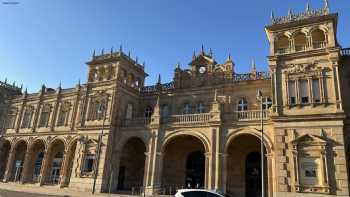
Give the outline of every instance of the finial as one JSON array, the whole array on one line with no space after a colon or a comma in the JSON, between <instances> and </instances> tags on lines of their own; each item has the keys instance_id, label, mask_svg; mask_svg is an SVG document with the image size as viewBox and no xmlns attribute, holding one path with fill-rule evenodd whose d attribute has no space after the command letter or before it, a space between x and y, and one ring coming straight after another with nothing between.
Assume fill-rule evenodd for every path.
<instances>
[{"instance_id":1,"label":"finial","mask_svg":"<svg viewBox=\"0 0 350 197\"><path fill-rule=\"evenodd\" d=\"M251 67L252 65L252 72L255 72L256 70L256 64L254 58L252 61Z\"/></svg>"},{"instance_id":2,"label":"finial","mask_svg":"<svg viewBox=\"0 0 350 197\"><path fill-rule=\"evenodd\" d=\"M104 55L104 49L102 49L101 54L102 55Z\"/></svg>"},{"instance_id":3,"label":"finial","mask_svg":"<svg viewBox=\"0 0 350 197\"><path fill-rule=\"evenodd\" d=\"M138 62L138 56L136 56L135 61L137 65Z\"/></svg>"},{"instance_id":4,"label":"finial","mask_svg":"<svg viewBox=\"0 0 350 197\"><path fill-rule=\"evenodd\" d=\"M292 16L292 9L290 7L288 10L288 16Z\"/></svg>"},{"instance_id":5,"label":"finial","mask_svg":"<svg viewBox=\"0 0 350 197\"><path fill-rule=\"evenodd\" d=\"M193 54L192 59L194 60L196 57L195 51L193 51Z\"/></svg>"},{"instance_id":6,"label":"finial","mask_svg":"<svg viewBox=\"0 0 350 197\"><path fill-rule=\"evenodd\" d=\"M93 52L92 57L95 58L95 50L93 50Z\"/></svg>"},{"instance_id":7,"label":"finial","mask_svg":"<svg viewBox=\"0 0 350 197\"><path fill-rule=\"evenodd\" d=\"M62 85L61 87L61 80L59 83L58 89L61 89Z\"/></svg>"},{"instance_id":8,"label":"finial","mask_svg":"<svg viewBox=\"0 0 350 197\"><path fill-rule=\"evenodd\" d=\"M211 49L210 47L209 52L210 57L213 57L212 47Z\"/></svg>"},{"instance_id":9,"label":"finial","mask_svg":"<svg viewBox=\"0 0 350 197\"><path fill-rule=\"evenodd\" d=\"M27 88L26 86L24 93L26 95L28 93Z\"/></svg>"},{"instance_id":10,"label":"finial","mask_svg":"<svg viewBox=\"0 0 350 197\"><path fill-rule=\"evenodd\" d=\"M178 62L176 66L176 69L180 69L180 62Z\"/></svg>"},{"instance_id":11,"label":"finial","mask_svg":"<svg viewBox=\"0 0 350 197\"><path fill-rule=\"evenodd\" d=\"M113 47L111 47L110 55L111 54L113 54Z\"/></svg>"},{"instance_id":12,"label":"finial","mask_svg":"<svg viewBox=\"0 0 350 197\"><path fill-rule=\"evenodd\" d=\"M309 12L310 10L310 5L308 0L306 7L306 12Z\"/></svg>"},{"instance_id":13,"label":"finial","mask_svg":"<svg viewBox=\"0 0 350 197\"><path fill-rule=\"evenodd\" d=\"M143 67L145 67L146 63L145 64L145 60L142 64Z\"/></svg>"},{"instance_id":14,"label":"finial","mask_svg":"<svg viewBox=\"0 0 350 197\"><path fill-rule=\"evenodd\" d=\"M272 21L276 20L275 19L274 11L272 9L271 11L271 16L270 16Z\"/></svg>"},{"instance_id":15,"label":"finial","mask_svg":"<svg viewBox=\"0 0 350 197\"><path fill-rule=\"evenodd\" d=\"M129 50L128 55L129 59L131 56L131 52Z\"/></svg>"},{"instance_id":16,"label":"finial","mask_svg":"<svg viewBox=\"0 0 350 197\"><path fill-rule=\"evenodd\" d=\"M157 84L161 84L161 75L159 73L158 77L158 81Z\"/></svg>"},{"instance_id":17,"label":"finial","mask_svg":"<svg viewBox=\"0 0 350 197\"><path fill-rule=\"evenodd\" d=\"M204 45L202 44L201 50L201 54L204 55Z\"/></svg>"},{"instance_id":18,"label":"finial","mask_svg":"<svg viewBox=\"0 0 350 197\"><path fill-rule=\"evenodd\" d=\"M23 88L23 84L21 84L20 88L22 91Z\"/></svg>"},{"instance_id":19,"label":"finial","mask_svg":"<svg viewBox=\"0 0 350 197\"><path fill-rule=\"evenodd\" d=\"M230 52L226 61L232 61Z\"/></svg>"},{"instance_id":20,"label":"finial","mask_svg":"<svg viewBox=\"0 0 350 197\"><path fill-rule=\"evenodd\" d=\"M15 86L15 80L12 85L13 86Z\"/></svg>"},{"instance_id":21,"label":"finial","mask_svg":"<svg viewBox=\"0 0 350 197\"><path fill-rule=\"evenodd\" d=\"M328 0L324 0L324 5L325 3L324 8L329 9L329 1Z\"/></svg>"},{"instance_id":22,"label":"finial","mask_svg":"<svg viewBox=\"0 0 350 197\"><path fill-rule=\"evenodd\" d=\"M119 50L120 54L122 51L122 45L120 45Z\"/></svg>"},{"instance_id":23,"label":"finial","mask_svg":"<svg viewBox=\"0 0 350 197\"><path fill-rule=\"evenodd\" d=\"M7 84L7 79L6 77L4 83Z\"/></svg>"}]
</instances>

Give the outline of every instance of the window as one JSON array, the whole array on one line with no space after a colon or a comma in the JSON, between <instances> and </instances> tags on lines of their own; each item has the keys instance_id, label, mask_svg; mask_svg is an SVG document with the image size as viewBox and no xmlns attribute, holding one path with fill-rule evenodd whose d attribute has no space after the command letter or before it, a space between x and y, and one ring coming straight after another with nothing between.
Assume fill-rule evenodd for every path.
<instances>
[{"instance_id":1,"label":"window","mask_svg":"<svg viewBox=\"0 0 350 197\"><path fill-rule=\"evenodd\" d=\"M165 104L165 105L162 106L162 110L161 111L163 117L168 117L169 115L169 106Z\"/></svg>"},{"instance_id":2,"label":"window","mask_svg":"<svg viewBox=\"0 0 350 197\"><path fill-rule=\"evenodd\" d=\"M83 170L83 172L92 172L94 170L95 154L86 154L84 161Z\"/></svg>"},{"instance_id":3,"label":"window","mask_svg":"<svg viewBox=\"0 0 350 197\"><path fill-rule=\"evenodd\" d=\"M151 118L153 111L152 107L148 106L148 108L147 106L144 112L144 117L147 118Z\"/></svg>"},{"instance_id":4,"label":"window","mask_svg":"<svg viewBox=\"0 0 350 197\"><path fill-rule=\"evenodd\" d=\"M61 108L59 113L57 122L57 126L65 126L67 125L68 117L69 117L70 105L69 103L65 103L61 105Z\"/></svg>"},{"instance_id":5,"label":"window","mask_svg":"<svg viewBox=\"0 0 350 197\"><path fill-rule=\"evenodd\" d=\"M320 160L319 158L308 157L304 157L306 158L301 158L300 164L301 180L301 184L310 185L318 185L319 183L319 174L318 176Z\"/></svg>"},{"instance_id":6,"label":"window","mask_svg":"<svg viewBox=\"0 0 350 197\"><path fill-rule=\"evenodd\" d=\"M205 110L203 103L201 102L200 101L197 105L197 113L204 113L204 108Z\"/></svg>"},{"instance_id":7,"label":"window","mask_svg":"<svg viewBox=\"0 0 350 197\"><path fill-rule=\"evenodd\" d=\"M129 120L132 119L133 113L132 115L133 111L133 105L129 103L127 106L126 113L126 117L125 118Z\"/></svg>"},{"instance_id":8,"label":"window","mask_svg":"<svg viewBox=\"0 0 350 197\"><path fill-rule=\"evenodd\" d=\"M41 112L39 123L38 127L48 127L49 120L50 116L51 106L49 105L44 105Z\"/></svg>"},{"instance_id":9,"label":"window","mask_svg":"<svg viewBox=\"0 0 350 197\"><path fill-rule=\"evenodd\" d=\"M292 81L288 81L288 86L289 100L289 104L291 105L295 105L296 103L296 89L295 82L294 80Z\"/></svg>"},{"instance_id":10,"label":"window","mask_svg":"<svg viewBox=\"0 0 350 197\"><path fill-rule=\"evenodd\" d=\"M319 103L321 102L320 89L319 83L319 79L313 79L312 82L313 98L315 103Z\"/></svg>"},{"instance_id":11,"label":"window","mask_svg":"<svg viewBox=\"0 0 350 197\"><path fill-rule=\"evenodd\" d=\"M17 115L15 114L12 114L8 115L8 117L6 123L6 128L9 129L13 129L15 127L15 123Z\"/></svg>"},{"instance_id":12,"label":"window","mask_svg":"<svg viewBox=\"0 0 350 197\"><path fill-rule=\"evenodd\" d=\"M272 102L271 98L265 98L267 97L263 98L262 106L263 110L265 110L271 108L272 104Z\"/></svg>"},{"instance_id":13,"label":"window","mask_svg":"<svg viewBox=\"0 0 350 197\"><path fill-rule=\"evenodd\" d=\"M308 81L306 80L300 80L300 90L301 104L305 104L309 103L309 98L308 85Z\"/></svg>"},{"instance_id":14,"label":"window","mask_svg":"<svg viewBox=\"0 0 350 197\"><path fill-rule=\"evenodd\" d=\"M106 111L106 100L104 99L95 99L95 100L91 102L90 110L91 108L91 110L89 114L90 117L89 120L102 120L104 118Z\"/></svg>"},{"instance_id":15,"label":"window","mask_svg":"<svg viewBox=\"0 0 350 197\"><path fill-rule=\"evenodd\" d=\"M239 100L238 105L238 111L247 111L248 109L248 104L247 100L243 98L244 99Z\"/></svg>"},{"instance_id":16,"label":"window","mask_svg":"<svg viewBox=\"0 0 350 197\"><path fill-rule=\"evenodd\" d=\"M22 122L21 127L22 128L30 128L32 119L33 111L34 110L30 107L27 107L24 113Z\"/></svg>"},{"instance_id":17,"label":"window","mask_svg":"<svg viewBox=\"0 0 350 197\"><path fill-rule=\"evenodd\" d=\"M185 103L183 109L183 114L190 114L191 112L191 107L189 103Z\"/></svg>"}]
</instances>

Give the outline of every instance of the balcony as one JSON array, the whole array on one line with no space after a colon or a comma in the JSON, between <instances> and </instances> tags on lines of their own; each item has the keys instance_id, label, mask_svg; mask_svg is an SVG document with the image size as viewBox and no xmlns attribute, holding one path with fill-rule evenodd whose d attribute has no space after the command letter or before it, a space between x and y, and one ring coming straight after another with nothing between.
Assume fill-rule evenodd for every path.
<instances>
[{"instance_id":1,"label":"balcony","mask_svg":"<svg viewBox=\"0 0 350 197\"><path fill-rule=\"evenodd\" d=\"M210 113L201 113L197 114L193 114L175 115L169 116L168 118L164 118L163 121L164 123L179 124L190 124L207 123L212 118L212 114Z\"/></svg>"},{"instance_id":2,"label":"balcony","mask_svg":"<svg viewBox=\"0 0 350 197\"><path fill-rule=\"evenodd\" d=\"M256 121L261 120L261 113L263 113L263 119L266 120L268 119L269 115L268 111L266 111L266 110L262 112L259 110L251 110L249 111L237 111L233 114L235 114L235 118L239 121Z\"/></svg>"}]
</instances>

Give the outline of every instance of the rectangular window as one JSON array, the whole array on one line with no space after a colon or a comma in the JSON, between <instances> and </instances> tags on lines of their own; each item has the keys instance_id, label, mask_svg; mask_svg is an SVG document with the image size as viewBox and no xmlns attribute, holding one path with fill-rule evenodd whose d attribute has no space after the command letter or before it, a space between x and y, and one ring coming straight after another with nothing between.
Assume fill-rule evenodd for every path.
<instances>
[{"instance_id":1,"label":"rectangular window","mask_svg":"<svg viewBox=\"0 0 350 197\"><path fill-rule=\"evenodd\" d=\"M289 81L288 84L289 101L289 102L291 105L295 105L296 103L296 94L295 89L296 91L295 86L296 88L295 83L295 81L293 80L294 81Z\"/></svg>"},{"instance_id":2,"label":"rectangular window","mask_svg":"<svg viewBox=\"0 0 350 197\"><path fill-rule=\"evenodd\" d=\"M313 79L312 81L313 97L315 103L320 103L321 101L320 92L319 79Z\"/></svg>"},{"instance_id":3,"label":"rectangular window","mask_svg":"<svg viewBox=\"0 0 350 197\"><path fill-rule=\"evenodd\" d=\"M41 113L41 115L39 123L39 125L37 126L42 127L46 127L48 126L49 116L50 112L47 112L45 111Z\"/></svg>"},{"instance_id":4,"label":"rectangular window","mask_svg":"<svg viewBox=\"0 0 350 197\"><path fill-rule=\"evenodd\" d=\"M318 158L309 157L305 157L300 159L300 164L301 180L301 184L310 185L318 185L320 179L319 172L320 159Z\"/></svg>"},{"instance_id":5,"label":"rectangular window","mask_svg":"<svg viewBox=\"0 0 350 197\"><path fill-rule=\"evenodd\" d=\"M95 154L87 154L85 157L84 163L83 172L92 172L94 168Z\"/></svg>"},{"instance_id":6,"label":"rectangular window","mask_svg":"<svg viewBox=\"0 0 350 197\"><path fill-rule=\"evenodd\" d=\"M16 115L12 114L13 115L9 115L6 123L6 128L11 129L13 129L15 125Z\"/></svg>"},{"instance_id":7,"label":"rectangular window","mask_svg":"<svg viewBox=\"0 0 350 197\"><path fill-rule=\"evenodd\" d=\"M306 104L309 103L309 98L308 85L308 81L306 80L301 80L300 83L300 94L301 102L302 104Z\"/></svg>"},{"instance_id":8,"label":"rectangular window","mask_svg":"<svg viewBox=\"0 0 350 197\"><path fill-rule=\"evenodd\" d=\"M64 110L62 110L59 115L57 123L57 126L64 126L66 124L66 120L68 115L68 111Z\"/></svg>"}]
</instances>

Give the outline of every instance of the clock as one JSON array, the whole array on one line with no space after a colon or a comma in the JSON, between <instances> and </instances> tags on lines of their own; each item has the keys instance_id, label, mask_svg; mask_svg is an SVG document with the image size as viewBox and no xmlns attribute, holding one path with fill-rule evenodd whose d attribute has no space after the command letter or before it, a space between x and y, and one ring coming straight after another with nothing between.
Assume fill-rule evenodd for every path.
<instances>
[{"instance_id":1,"label":"clock","mask_svg":"<svg viewBox=\"0 0 350 197\"><path fill-rule=\"evenodd\" d=\"M202 66L199 68L199 73L203 74L204 72L205 74L206 68L207 67Z\"/></svg>"}]
</instances>

